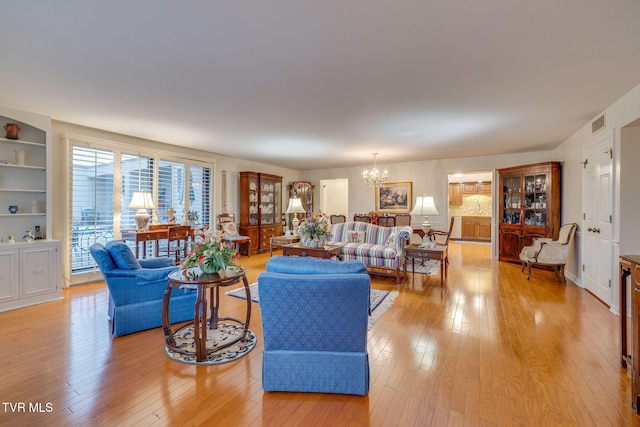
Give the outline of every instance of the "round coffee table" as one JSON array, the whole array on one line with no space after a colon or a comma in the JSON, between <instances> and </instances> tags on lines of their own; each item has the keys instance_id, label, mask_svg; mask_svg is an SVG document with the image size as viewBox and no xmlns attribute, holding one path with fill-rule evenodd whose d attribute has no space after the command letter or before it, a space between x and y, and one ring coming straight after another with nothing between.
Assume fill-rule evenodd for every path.
<instances>
[{"instance_id":1,"label":"round coffee table","mask_svg":"<svg viewBox=\"0 0 640 427\"><path fill-rule=\"evenodd\" d=\"M233 345L246 337L249 326L251 311L251 295L244 267L230 266L224 272L209 274L202 273L198 267L177 270L169 274L169 282L164 292L162 306L162 325L167 347L173 351L189 356L194 356L197 362L202 362L206 360L208 355ZM194 320L181 325L171 330L169 311L171 289L194 289L198 292L194 309ZM242 281L245 289L247 305L246 318L244 322L238 319L218 316L220 292L220 288L235 284ZM219 319L233 322L243 327L243 333L237 338L216 347L207 348L207 329L217 329ZM174 337L174 333L191 326L194 330L195 352L187 351L177 347ZM207 319L207 290L209 290L208 306L211 314Z\"/></svg>"}]
</instances>

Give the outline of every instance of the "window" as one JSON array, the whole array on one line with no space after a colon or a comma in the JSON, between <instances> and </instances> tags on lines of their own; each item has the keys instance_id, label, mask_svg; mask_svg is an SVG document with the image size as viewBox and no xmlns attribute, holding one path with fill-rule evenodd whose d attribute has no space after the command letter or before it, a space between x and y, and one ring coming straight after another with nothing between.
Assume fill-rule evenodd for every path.
<instances>
[{"instance_id":1,"label":"window","mask_svg":"<svg viewBox=\"0 0 640 427\"><path fill-rule=\"evenodd\" d=\"M71 246L72 250L71 259L73 273L95 268L94 262L89 252L89 247L95 242L105 243L114 237L113 223L114 211L114 153L74 146L72 150L71 208L72 238Z\"/></svg>"},{"instance_id":2,"label":"window","mask_svg":"<svg viewBox=\"0 0 640 427\"><path fill-rule=\"evenodd\" d=\"M135 219L136 209L128 209L133 193L139 191L148 191L152 195L156 210L150 213L153 222L166 223L169 218L169 209L173 208L176 222L180 223L187 210L197 210L200 225L209 224L211 217L212 168L195 161L176 161L157 156L126 153L126 149L120 150L90 148L85 146L73 145L71 149L71 190L72 232L70 237L72 250L71 259L71 274L77 274L94 271L96 267L94 261L89 252L89 247L96 242L105 243L120 236L120 230L136 229ZM146 253L152 253L152 243Z\"/></svg>"}]
</instances>

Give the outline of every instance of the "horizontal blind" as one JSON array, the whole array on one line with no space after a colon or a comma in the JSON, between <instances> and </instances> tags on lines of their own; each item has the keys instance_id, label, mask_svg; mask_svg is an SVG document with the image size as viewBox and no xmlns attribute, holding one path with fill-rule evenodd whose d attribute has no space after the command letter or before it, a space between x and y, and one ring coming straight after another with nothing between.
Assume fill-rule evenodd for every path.
<instances>
[{"instance_id":1,"label":"horizontal blind","mask_svg":"<svg viewBox=\"0 0 640 427\"><path fill-rule=\"evenodd\" d=\"M211 195L211 169L207 167L197 166L192 165L189 169L190 210L196 210L199 214L199 224L206 227L211 223L211 203L210 199Z\"/></svg>"},{"instance_id":2,"label":"horizontal blind","mask_svg":"<svg viewBox=\"0 0 640 427\"><path fill-rule=\"evenodd\" d=\"M136 229L135 215L138 209L129 209L128 206L132 199L134 192L138 192L142 191L151 193L153 196L153 159L143 156L126 154L122 153L121 158L121 228L124 230ZM152 216L153 212L147 212Z\"/></svg>"},{"instance_id":3,"label":"horizontal blind","mask_svg":"<svg viewBox=\"0 0 640 427\"><path fill-rule=\"evenodd\" d=\"M173 208L173 214L176 218L176 222L180 223L185 211L185 190L186 168L185 164L181 163L164 160L159 160L158 165L158 192L157 197L158 219L160 223L167 223L169 220L169 209Z\"/></svg>"}]
</instances>

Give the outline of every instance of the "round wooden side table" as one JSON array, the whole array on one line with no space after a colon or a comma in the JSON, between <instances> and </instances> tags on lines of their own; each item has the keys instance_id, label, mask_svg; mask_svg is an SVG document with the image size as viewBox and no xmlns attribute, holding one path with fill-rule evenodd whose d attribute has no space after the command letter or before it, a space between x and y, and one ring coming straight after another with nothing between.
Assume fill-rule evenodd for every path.
<instances>
[{"instance_id":1,"label":"round wooden side table","mask_svg":"<svg viewBox=\"0 0 640 427\"><path fill-rule=\"evenodd\" d=\"M251 312L251 295L244 267L230 266L223 272L208 274L202 273L198 267L177 270L169 274L169 282L164 292L162 306L162 325L167 347L173 351L189 356L195 356L197 362L202 362L206 360L208 355L229 347L245 338L249 327ZM172 289L193 289L197 291L197 296L194 308L194 320L181 325L172 330L169 320L169 308L170 296ZM235 284L242 281L246 294L247 307L246 312L246 317L244 321L229 317L218 317L220 297L219 292L221 287L225 287ZM210 348L206 346L208 329L212 330L217 329L219 320L235 322L243 327L243 333L237 338L218 346ZM174 333L191 326L194 330L195 352L187 351L177 347L174 337ZM207 305L207 290L209 290L209 296ZM208 309L211 314L208 319Z\"/></svg>"}]
</instances>

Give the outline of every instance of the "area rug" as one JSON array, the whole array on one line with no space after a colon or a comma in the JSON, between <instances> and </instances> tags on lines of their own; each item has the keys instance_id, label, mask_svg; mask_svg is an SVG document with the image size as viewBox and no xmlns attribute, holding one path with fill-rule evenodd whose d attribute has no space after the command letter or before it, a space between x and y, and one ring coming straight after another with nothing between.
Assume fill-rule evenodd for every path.
<instances>
[{"instance_id":1,"label":"area rug","mask_svg":"<svg viewBox=\"0 0 640 427\"><path fill-rule=\"evenodd\" d=\"M375 289L370 289L370 300L371 314L369 317L368 329L370 330L375 323L379 318L393 303L398 295L398 291L387 291ZM227 295L242 299L246 299L246 294L243 286L226 292ZM258 284L254 283L250 285L251 302L259 303L259 297Z\"/></svg>"},{"instance_id":2,"label":"area rug","mask_svg":"<svg viewBox=\"0 0 640 427\"><path fill-rule=\"evenodd\" d=\"M188 356L174 351L165 346L165 351L171 359L185 363L201 365L212 365L224 363L236 360L248 354L256 345L256 335L249 329L244 338L231 346L209 354L206 361L197 362L195 356ZM243 328L241 325L219 322L217 330L207 330L207 348L212 348L221 345L226 341L235 339L242 334ZM175 333L174 337L177 347L191 352L195 352L195 346L193 325Z\"/></svg>"}]
</instances>

